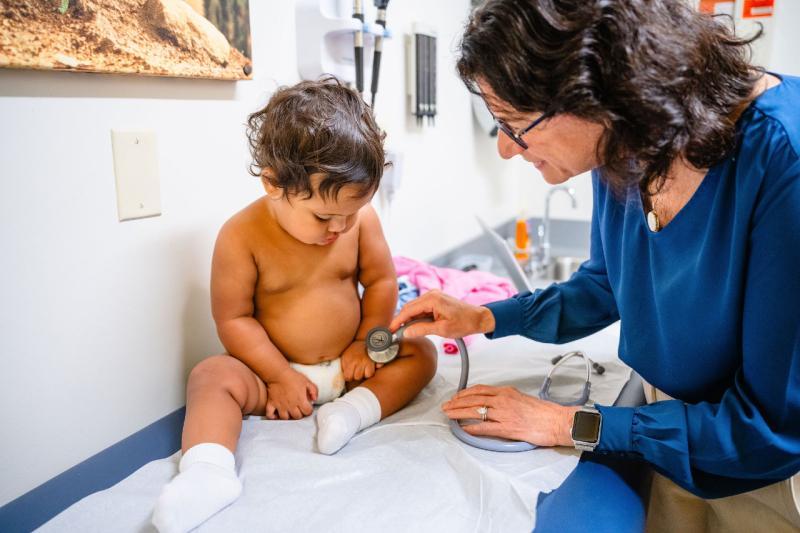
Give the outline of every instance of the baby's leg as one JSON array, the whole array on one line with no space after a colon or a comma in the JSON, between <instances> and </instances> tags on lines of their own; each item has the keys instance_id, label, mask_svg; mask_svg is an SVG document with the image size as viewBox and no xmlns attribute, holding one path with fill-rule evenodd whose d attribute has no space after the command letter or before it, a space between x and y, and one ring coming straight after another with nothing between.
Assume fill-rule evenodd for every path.
<instances>
[{"instance_id":1,"label":"baby's leg","mask_svg":"<svg viewBox=\"0 0 800 533\"><path fill-rule=\"evenodd\" d=\"M189 376L187 387L187 406L182 438L182 449L184 453L197 444L211 442L218 443L234 453L241 431L242 416L250 414L263 415L265 411L267 391L265 384L252 370L239 360L229 355L215 355L207 358L194 367Z\"/></svg>"},{"instance_id":2,"label":"baby's leg","mask_svg":"<svg viewBox=\"0 0 800 533\"><path fill-rule=\"evenodd\" d=\"M153 523L161 533L183 531L193 529L238 498L243 487L236 474L233 454L240 434L243 414L264 414L267 395L265 384L245 365L230 355L216 355L203 360L190 373L187 389L187 406L183 432L182 455L179 465L179 473L160 493L153 515Z\"/></svg>"},{"instance_id":3,"label":"baby's leg","mask_svg":"<svg viewBox=\"0 0 800 533\"><path fill-rule=\"evenodd\" d=\"M362 382L360 386L370 389L379 400L381 408L381 419L385 418L396 412L413 400L435 375L437 366L437 352L432 342L425 338L404 339L401 344L400 355L389 364L378 370L373 377Z\"/></svg>"},{"instance_id":4,"label":"baby's leg","mask_svg":"<svg viewBox=\"0 0 800 533\"><path fill-rule=\"evenodd\" d=\"M340 398L321 407L317 413L318 429L317 442L320 453L333 454L343 446L358 432L399 410L410 402L427 384L436 373L436 350L431 342L423 338L403 340L401 347L401 355L390 363L377 370L374 376L364 381Z\"/></svg>"}]
</instances>

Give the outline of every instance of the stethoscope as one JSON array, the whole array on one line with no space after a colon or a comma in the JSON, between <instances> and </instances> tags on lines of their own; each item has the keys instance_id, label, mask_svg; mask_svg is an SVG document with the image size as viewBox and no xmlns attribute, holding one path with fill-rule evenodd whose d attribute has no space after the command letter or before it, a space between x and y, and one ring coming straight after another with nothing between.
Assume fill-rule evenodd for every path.
<instances>
[{"instance_id":1,"label":"stethoscope","mask_svg":"<svg viewBox=\"0 0 800 533\"><path fill-rule=\"evenodd\" d=\"M539 392L539 397L544 400L551 401L564 405L583 405L588 402L591 388L590 374L593 367L598 374L602 374L606 370L599 363L593 362L580 351L572 351L552 359L553 367L548 373ZM577 399L564 401L552 399L550 395L550 386L552 382L552 377L557 368L573 357L581 358L585 362L586 372L586 378L580 395ZM434 321L430 318L419 318L406 323L393 334L387 327L375 327L368 332L366 340L367 354L374 362L384 364L390 362L398 355L401 341L406 328L415 323L423 321ZM537 447L533 444L522 441L514 441L500 438L475 436L466 432L457 420L449 419L451 432L461 441L474 447L492 451L505 452L518 452L531 450ZM457 391L465 389L468 383L469 371L469 359L466 346L462 338L455 338L461 357L461 372Z\"/></svg>"},{"instance_id":2,"label":"stethoscope","mask_svg":"<svg viewBox=\"0 0 800 533\"><path fill-rule=\"evenodd\" d=\"M593 368L600 376L605 372L605 368L597 362L592 362L582 351L572 351L555 357L551 361L553 366L547 375L541 387L538 395L541 399L558 403L565 406L574 405L584 405L588 402L591 388L590 373ZM550 397L550 388L552 381L552 376L556 369L568 360L574 357L581 358L584 362L586 373L585 381L580 396L573 400L556 400Z\"/></svg>"}]
</instances>

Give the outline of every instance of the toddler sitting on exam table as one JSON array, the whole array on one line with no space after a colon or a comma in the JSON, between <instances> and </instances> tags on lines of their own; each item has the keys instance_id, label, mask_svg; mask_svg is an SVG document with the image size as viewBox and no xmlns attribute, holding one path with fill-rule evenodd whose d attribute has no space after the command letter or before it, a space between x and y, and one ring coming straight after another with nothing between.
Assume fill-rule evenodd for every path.
<instances>
[{"instance_id":1,"label":"toddler sitting on exam table","mask_svg":"<svg viewBox=\"0 0 800 533\"><path fill-rule=\"evenodd\" d=\"M379 184L384 168L383 135L360 95L330 78L278 89L265 108L250 116L248 136L256 171L267 193L230 218L220 230L213 255L211 279L212 313L226 354L209 357L197 365L189 375L179 474L160 492L152 521L161 533L191 530L231 503L242 493L233 455L240 434L243 415L264 415L270 419L299 419L312 414L312 404L323 404L317 412L317 447L322 454L334 454L356 433L406 406L436 373L436 350L426 338L403 341L398 359L381 367L367 356L364 339L371 328L390 324L397 298L397 282L391 256L376 213L369 203ZM365 288L359 299L358 282Z\"/></svg>"}]
</instances>

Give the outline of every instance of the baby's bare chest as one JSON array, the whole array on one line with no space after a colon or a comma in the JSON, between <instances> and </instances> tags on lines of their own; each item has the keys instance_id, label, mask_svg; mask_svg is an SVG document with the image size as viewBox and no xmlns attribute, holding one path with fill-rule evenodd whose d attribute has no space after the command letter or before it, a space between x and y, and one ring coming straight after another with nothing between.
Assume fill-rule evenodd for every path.
<instances>
[{"instance_id":1,"label":"baby's bare chest","mask_svg":"<svg viewBox=\"0 0 800 533\"><path fill-rule=\"evenodd\" d=\"M343 282L355 283L358 275L358 238L346 238L342 237L335 243L326 247L316 246L280 247L267 243L253 252L258 271L256 293L266 296L292 292L306 288L316 290L332 286L341 287Z\"/></svg>"}]
</instances>

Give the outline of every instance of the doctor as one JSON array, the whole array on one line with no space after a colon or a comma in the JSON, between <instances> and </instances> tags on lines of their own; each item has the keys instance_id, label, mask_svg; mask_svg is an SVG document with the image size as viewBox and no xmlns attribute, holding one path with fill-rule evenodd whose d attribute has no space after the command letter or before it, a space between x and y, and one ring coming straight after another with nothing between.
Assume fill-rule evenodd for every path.
<instances>
[{"instance_id":1,"label":"doctor","mask_svg":"<svg viewBox=\"0 0 800 533\"><path fill-rule=\"evenodd\" d=\"M408 304L393 321L392 330L418 315L432 314L436 321L409 326L405 336L433 334L454 338L480 332L491 338L519 334L541 342L562 343L585 337L621 319L620 358L646 379L650 404L637 408L599 406L595 409L560 406L505 388L477 385L464 390L442 406L450 419L476 418L477 410L488 406L487 421L467 427L471 433L523 440L542 446L567 446L647 460L656 471L648 515L649 531L796 531L800 526L800 481L791 477L800 470L800 116L800 79L766 73L748 65L748 44L731 35L724 21L699 14L675 0L489 0L472 14L464 33L456 68L469 89L483 97L499 128L498 151L505 160L519 155L538 169L547 183L558 184L591 169L594 192L590 259L567 282L478 308L438 293L429 293Z\"/></svg>"}]
</instances>

